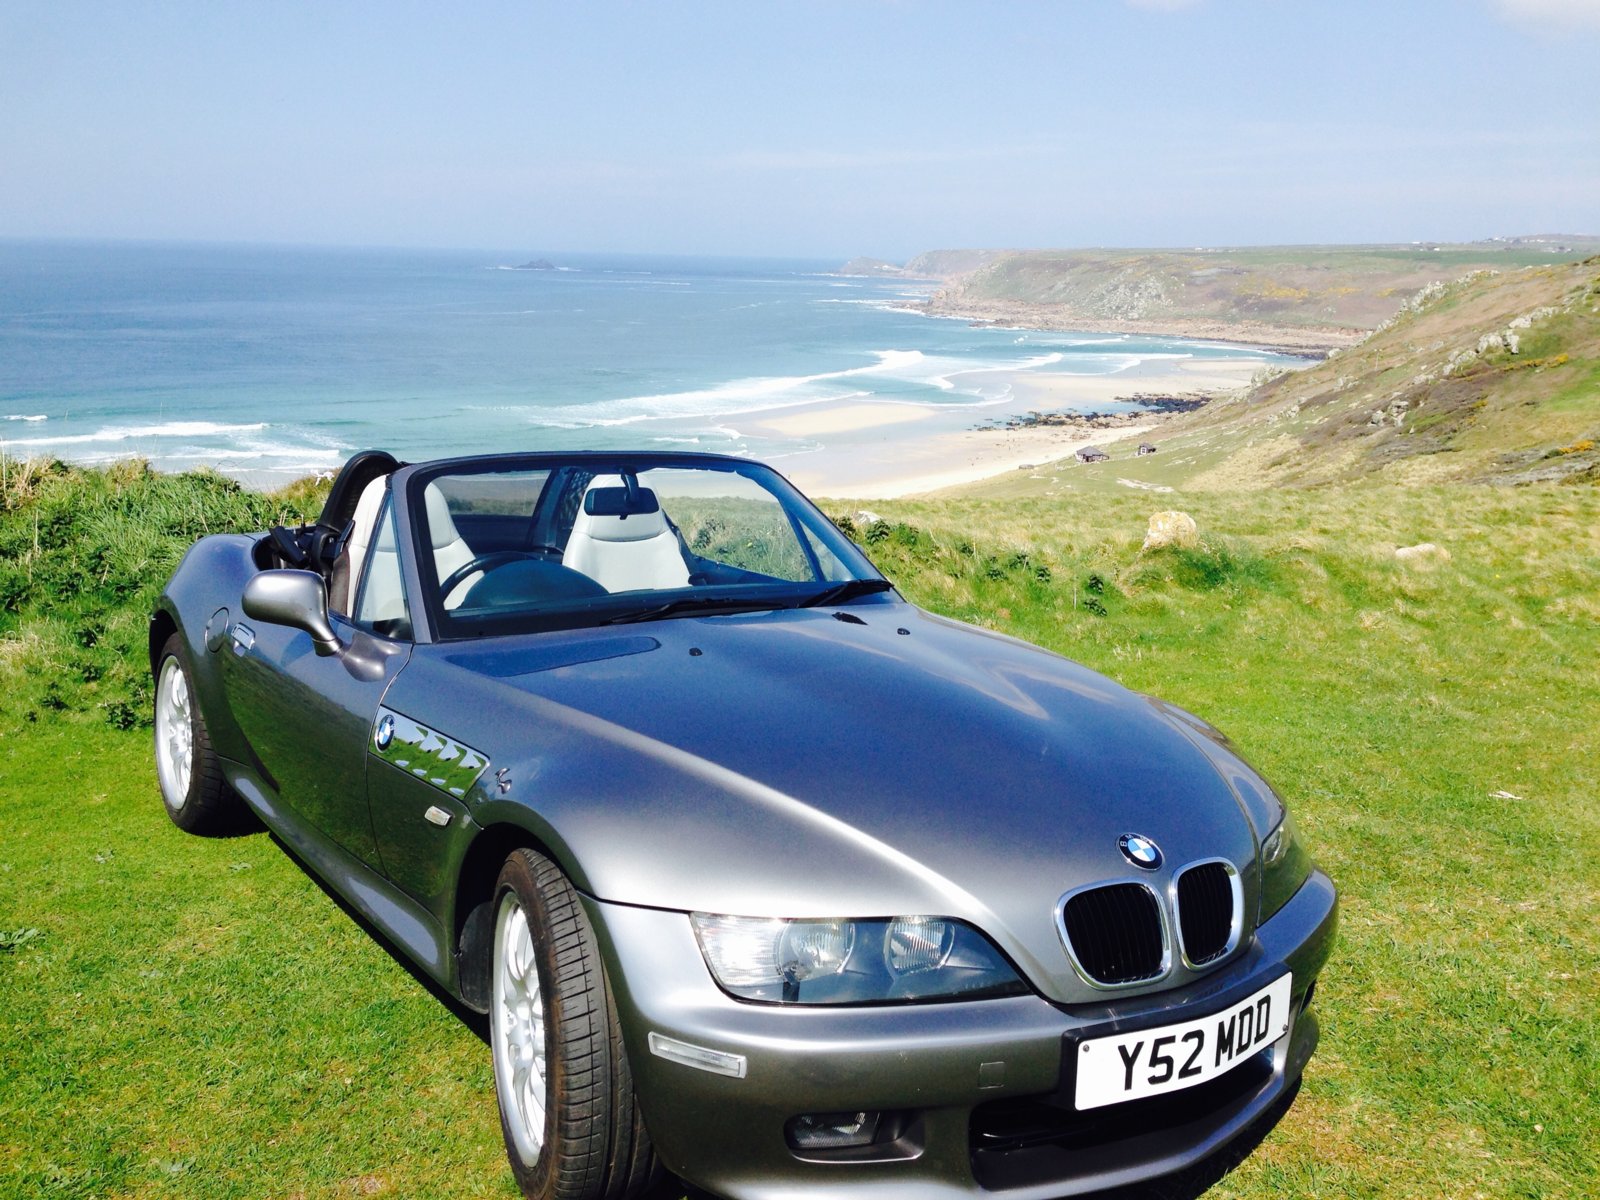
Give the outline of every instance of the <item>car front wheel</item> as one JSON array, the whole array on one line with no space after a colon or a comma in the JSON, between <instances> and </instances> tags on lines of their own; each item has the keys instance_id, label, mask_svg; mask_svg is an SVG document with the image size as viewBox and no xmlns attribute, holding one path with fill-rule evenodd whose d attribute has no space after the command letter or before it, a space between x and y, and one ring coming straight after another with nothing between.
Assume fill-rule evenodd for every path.
<instances>
[{"instance_id":1,"label":"car front wheel","mask_svg":"<svg viewBox=\"0 0 1600 1200\"><path fill-rule=\"evenodd\" d=\"M197 702L192 673L181 637L175 633L165 641L157 661L153 722L156 765L164 805L173 823L188 832L206 836L236 832L247 823L245 806L224 779Z\"/></svg>"},{"instance_id":2,"label":"car front wheel","mask_svg":"<svg viewBox=\"0 0 1600 1200\"><path fill-rule=\"evenodd\" d=\"M554 863L529 849L511 853L498 878L490 1018L493 1065L502 1130L513 1173L524 1194L537 1200L614 1200L643 1195L661 1175L636 1104L628 1062L595 937L575 890Z\"/></svg>"}]
</instances>

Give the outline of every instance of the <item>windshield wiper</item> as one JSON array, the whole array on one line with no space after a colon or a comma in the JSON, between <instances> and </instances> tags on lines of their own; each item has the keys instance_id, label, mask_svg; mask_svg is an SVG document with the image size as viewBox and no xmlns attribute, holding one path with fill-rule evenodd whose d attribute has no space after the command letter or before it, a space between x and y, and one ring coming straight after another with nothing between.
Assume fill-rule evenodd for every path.
<instances>
[{"instance_id":1,"label":"windshield wiper","mask_svg":"<svg viewBox=\"0 0 1600 1200\"><path fill-rule=\"evenodd\" d=\"M674 600L651 608L623 613L602 622L608 625L649 621L693 613L709 614L759 611L787 607L782 600L745 597L687 597Z\"/></svg>"},{"instance_id":2,"label":"windshield wiper","mask_svg":"<svg viewBox=\"0 0 1600 1200\"><path fill-rule=\"evenodd\" d=\"M886 579L850 579L832 586L800 602L799 607L816 607L845 602L859 597L881 593L892 589L892 584Z\"/></svg>"},{"instance_id":3,"label":"windshield wiper","mask_svg":"<svg viewBox=\"0 0 1600 1200\"><path fill-rule=\"evenodd\" d=\"M851 579L834 585L798 602L778 598L693 596L676 599L651 608L627 612L607 619L602 623L608 625L644 622L695 613L708 615L769 610L792 607L812 607L845 602L863 596L882 593L891 589L893 584L883 579Z\"/></svg>"}]
</instances>

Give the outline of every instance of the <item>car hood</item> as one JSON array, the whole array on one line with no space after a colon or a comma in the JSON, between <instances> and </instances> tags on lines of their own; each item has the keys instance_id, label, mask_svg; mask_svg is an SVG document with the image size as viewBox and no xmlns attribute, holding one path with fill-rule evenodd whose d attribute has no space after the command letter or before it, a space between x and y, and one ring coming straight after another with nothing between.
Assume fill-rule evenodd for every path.
<instances>
[{"instance_id":1,"label":"car hood","mask_svg":"<svg viewBox=\"0 0 1600 1200\"><path fill-rule=\"evenodd\" d=\"M531 759L525 771L542 775L554 829L582 831L585 880L600 899L684 909L773 916L885 916L909 912L965 918L992 934L1010 954L1053 974L1065 969L1053 923L1062 893L1085 884L1137 877L1163 889L1174 868L1201 858L1227 857L1253 877L1256 839L1237 797L1186 728L1151 699L1038 647L927 614L899 601L826 610L797 610L660 621L648 625L455 648L451 661L539 700L537 725L570 727L607 740L618 753L588 756L583 776L558 785L560 751ZM1117 839L1130 831L1153 838L1166 854L1160 870L1143 872L1121 857ZM573 790L606 794L605 802L586 806Z\"/></svg>"}]
</instances>

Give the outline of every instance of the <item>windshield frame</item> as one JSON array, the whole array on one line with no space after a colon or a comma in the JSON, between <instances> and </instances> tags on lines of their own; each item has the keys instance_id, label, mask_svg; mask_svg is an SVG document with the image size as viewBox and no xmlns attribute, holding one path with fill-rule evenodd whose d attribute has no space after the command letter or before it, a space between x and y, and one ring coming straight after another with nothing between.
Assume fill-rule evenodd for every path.
<instances>
[{"instance_id":1,"label":"windshield frame","mask_svg":"<svg viewBox=\"0 0 1600 1200\"><path fill-rule=\"evenodd\" d=\"M442 476L464 476L576 468L596 474L635 474L655 469L701 470L742 476L772 494L792 524L797 523L826 547L853 578L879 580L884 578L861 550L821 510L772 467L755 460L722 455L676 452L622 451L577 451L476 456L412 464L395 473L393 492L400 500L400 527L403 532L402 568L413 604L413 629L417 642L474 641L501 636L585 628L607 628L619 617L656 608L678 598L728 599L731 611L752 612L751 602L770 600L773 609L798 607L839 581L820 580L696 585L691 588L618 593L535 612L511 612L492 617L459 617L444 608L433 554L419 551L431 543L426 521L425 488ZM851 600L850 604L892 603L898 598L892 590ZM703 608L663 619L715 615ZM809 559L812 552L798 528L794 533Z\"/></svg>"}]
</instances>

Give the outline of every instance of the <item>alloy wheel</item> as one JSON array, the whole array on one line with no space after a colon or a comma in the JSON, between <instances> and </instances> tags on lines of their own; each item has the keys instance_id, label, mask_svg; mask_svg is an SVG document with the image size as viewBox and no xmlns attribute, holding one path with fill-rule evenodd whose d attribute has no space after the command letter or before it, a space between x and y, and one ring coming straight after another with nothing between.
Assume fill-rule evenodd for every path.
<instances>
[{"instance_id":1,"label":"alloy wheel","mask_svg":"<svg viewBox=\"0 0 1600 1200\"><path fill-rule=\"evenodd\" d=\"M163 665L157 687L156 720L156 743L158 770L163 790L172 808L181 808L188 798L193 768L193 744L192 701L188 682L177 658L167 657Z\"/></svg>"},{"instance_id":2,"label":"alloy wheel","mask_svg":"<svg viewBox=\"0 0 1600 1200\"><path fill-rule=\"evenodd\" d=\"M537 1161L544 1146L547 1108L549 1102L545 1007L527 914L513 893L507 892L502 898L496 921L494 993L491 1014L494 1071L499 1098L515 1147L529 1166Z\"/></svg>"}]
</instances>

